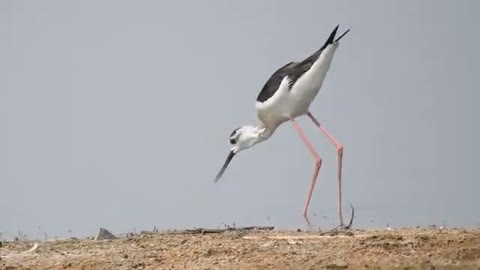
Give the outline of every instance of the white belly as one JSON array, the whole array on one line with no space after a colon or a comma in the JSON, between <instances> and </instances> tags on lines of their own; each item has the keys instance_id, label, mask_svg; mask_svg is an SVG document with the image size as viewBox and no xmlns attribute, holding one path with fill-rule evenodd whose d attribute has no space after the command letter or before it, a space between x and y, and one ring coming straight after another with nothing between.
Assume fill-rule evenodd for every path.
<instances>
[{"instance_id":1,"label":"white belly","mask_svg":"<svg viewBox=\"0 0 480 270\"><path fill-rule=\"evenodd\" d=\"M289 90L286 80L283 81L275 94L268 100L262 103L258 101L256 106L259 119L267 126L275 127L288 120L298 117L307 113L311 104L319 92L328 71L338 44L329 45L309 70L300 77L295 83L292 89Z\"/></svg>"}]
</instances>

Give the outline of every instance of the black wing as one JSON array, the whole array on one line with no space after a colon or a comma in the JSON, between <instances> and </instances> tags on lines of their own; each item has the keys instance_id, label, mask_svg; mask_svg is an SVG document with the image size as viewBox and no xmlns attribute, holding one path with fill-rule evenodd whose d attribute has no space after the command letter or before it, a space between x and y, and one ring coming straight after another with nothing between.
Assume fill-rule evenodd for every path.
<instances>
[{"instance_id":1,"label":"black wing","mask_svg":"<svg viewBox=\"0 0 480 270\"><path fill-rule=\"evenodd\" d=\"M274 95L282 81L285 76L288 76L290 79L290 89L299 78L306 72L307 72L319 57L323 51L328 45L333 43L337 30L339 26L337 25L328 38L322 47L313 54L307 58L300 62L291 62L280 68L274 73L273 73L269 79L265 84L257 97L257 102L264 102ZM341 37L336 40L337 41L347 33L345 32Z\"/></svg>"},{"instance_id":2,"label":"black wing","mask_svg":"<svg viewBox=\"0 0 480 270\"><path fill-rule=\"evenodd\" d=\"M298 63L290 62L273 73L269 79L265 84L259 94L256 101L263 102L267 100L274 95L284 77L288 75L290 78L290 74L292 74L295 67Z\"/></svg>"}]
</instances>

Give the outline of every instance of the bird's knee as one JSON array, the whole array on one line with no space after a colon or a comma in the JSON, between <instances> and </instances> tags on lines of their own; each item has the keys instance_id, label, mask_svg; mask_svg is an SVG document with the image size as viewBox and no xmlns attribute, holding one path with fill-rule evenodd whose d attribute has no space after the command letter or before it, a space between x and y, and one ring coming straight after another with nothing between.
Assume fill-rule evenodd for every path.
<instances>
[{"instance_id":1,"label":"bird's knee","mask_svg":"<svg viewBox=\"0 0 480 270\"><path fill-rule=\"evenodd\" d=\"M322 159L318 156L316 156L315 159L316 165L315 163L316 167L320 167L322 163Z\"/></svg>"},{"instance_id":2,"label":"bird's knee","mask_svg":"<svg viewBox=\"0 0 480 270\"><path fill-rule=\"evenodd\" d=\"M337 153L341 158L343 155L343 148L344 150L343 145L339 145L338 150L337 148Z\"/></svg>"}]
</instances>

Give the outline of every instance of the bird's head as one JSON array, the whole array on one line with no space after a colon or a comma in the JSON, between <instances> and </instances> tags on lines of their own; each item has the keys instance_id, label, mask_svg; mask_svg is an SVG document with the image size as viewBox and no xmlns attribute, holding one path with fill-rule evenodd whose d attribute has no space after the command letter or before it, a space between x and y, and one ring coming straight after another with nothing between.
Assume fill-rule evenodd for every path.
<instances>
[{"instance_id":1,"label":"bird's head","mask_svg":"<svg viewBox=\"0 0 480 270\"><path fill-rule=\"evenodd\" d=\"M217 182L221 177L229 164L235 155L241 151L247 149L260 142L264 140L263 135L265 131L265 128L256 127L247 125L234 129L230 135L229 140L231 146L230 151L225 162L220 171L213 182Z\"/></svg>"}]
</instances>

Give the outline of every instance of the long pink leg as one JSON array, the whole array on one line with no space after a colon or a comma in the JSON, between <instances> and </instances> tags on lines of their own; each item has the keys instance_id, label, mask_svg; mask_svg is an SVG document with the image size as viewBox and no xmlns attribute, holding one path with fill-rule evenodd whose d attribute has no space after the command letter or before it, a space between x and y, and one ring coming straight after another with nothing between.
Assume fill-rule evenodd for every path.
<instances>
[{"instance_id":1,"label":"long pink leg","mask_svg":"<svg viewBox=\"0 0 480 270\"><path fill-rule=\"evenodd\" d=\"M338 158L337 160L338 164L338 213L340 221L340 225L343 226L342 203L342 196L341 187L342 177L341 179L342 173L342 168L343 150L343 146L326 130L310 112L308 112L307 115L326 137L330 140L332 144L334 144L337 150L337 154Z\"/></svg>"},{"instance_id":2,"label":"long pink leg","mask_svg":"<svg viewBox=\"0 0 480 270\"><path fill-rule=\"evenodd\" d=\"M312 179L305 206L303 215L306 217L313 190L321 167L322 161L321 157L318 154L314 149L312 144L308 139L304 133L304 132L298 123L293 119L291 120L297 132L314 157L316 163Z\"/></svg>"}]
</instances>

